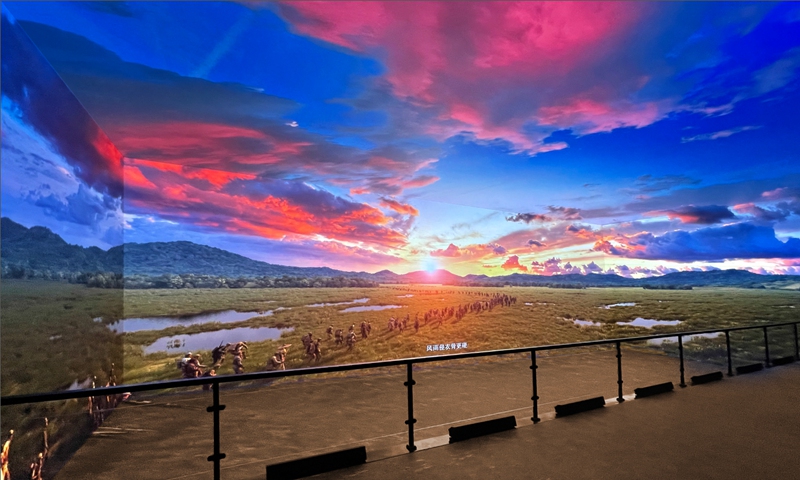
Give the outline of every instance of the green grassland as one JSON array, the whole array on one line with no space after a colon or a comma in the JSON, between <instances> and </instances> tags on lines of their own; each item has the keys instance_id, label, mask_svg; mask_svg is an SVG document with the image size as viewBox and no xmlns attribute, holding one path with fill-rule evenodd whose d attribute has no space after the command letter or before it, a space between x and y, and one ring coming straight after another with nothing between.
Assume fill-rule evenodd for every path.
<instances>
[{"instance_id":1,"label":"green grassland","mask_svg":"<svg viewBox=\"0 0 800 480\"><path fill-rule=\"evenodd\" d=\"M260 371L279 344L292 343L287 362L288 369L312 366L303 353L300 337L309 331L323 339L323 365L359 362L430 355L425 345L467 341L470 351L552 344L587 340L798 320L800 293L793 290L767 290L724 288L699 288L692 290L648 290L633 288L562 289L533 287L482 288L412 285L384 286L373 288L197 289L105 290L61 283L14 280L2 282L2 339L3 395L55 390L92 374L102 379L112 361L117 363L120 376L127 384L180 377L174 363L184 352L143 354L143 347L164 336L243 327L292 327L279 340L251 343L245 365L247 371ZM106 325L122 318L189 315L230 309L241 311L272 311L276 313L227 324L211 323L115 335ZM412 330L388 332L386 324L390 316L420 315L431 309L455 306L481 300L479 293L503 293L517 298L516 305L495 307L492 312L468 313L462 320L448 319L442 326L426 325L417 334ZM364 321L372 322L373 332L368 340L360 340L352 351L328 341L324 332L328 325L344 329ZM663 320L682 320L682 325L645 328L616 325L639 317ZM404 308L372 312L340 313L347 307L364 305L400 305ZM308 304L348 302L360 298L369 298L369 303L309 308ZM571 319L589 320L603 325L599 327L577 326ZM709 347L722 343L720 339L703 339L692 343ZM604 305L629 302L637 306L603 309ZM746 345L756 352L761 333L753 331L754 345ZM734 334L734 349L746 347L737 339L748 335ZM771 335L778 349L785 332ZM229 361L224 364L218 374L232 373Z\"/></svg>"},{"instance_id":2,"label":"green grassland","mask_svg":"<svg viewBox=\"0 0 800 480\"><path fill-rule=\"evenodd\" d=\"M192 314L227 309L262 311L282 307L287 308L270 316L257 316L246 321L226 324L205 324L154 331L133 332L125 335L125 382L138 382L179 377L175 364L181 353L142 355L141 348L162 336L247 326L294 327L278 341L252 343L245 363L247 371L260 371L279 344L292 343L286 368L311 366L302 351L300 337L308 332L323 338L323 359L319 364L339 364L431 355L425 350L428 344L467 342L470 351L563 343L585 340L791 321L796 319L800 296L797 291L708 288L691 290L650 290L627 288L570 290L532 287L478 288L416 285L334 289L134 290L125 292L125 317ZM442 326L424 325L417 334L412 330L388 332L387 321L391 316L420 315L431 309L454 306L479 300L476 292L501 293L517 297L517 303L508 307L495 307L492 312L469 314L460 321L448 320ZM328 325L343 329L356 324L356 331L362 321L372 322L373 332L369 339L359 341L352 351L327 340L324 332ZM404 308L374 312L339 313L350 305L309 308L307 304L345 302L369 297L368 305L400 305ZM734 334L734 354L757 356L763 351L761 332L746 335ZM712 358L725 339L700 339L687 345L687 353ZM658 326L651 329L617 325L638 318L684 321L678 327ZM777 349L791 334L776 331L771 341ZM600 327L580 327L569 319L590 320L604 325ZM601 306L634 301L636 306L605 309ZM225 363L218 374L233 373L230 364ZM664 344L660 350L671 351L671 344ZM202 352L207 359L210 352Z\"/></svg>"},{"instance_id":3,"label":"green grassland","mask_svg":"<svg viewBox=\"0 0 800 480\"><path fill-rule=\"evenodd\" d=\"M90 289L85 286L56 282L15 280L3 280L0 292L0 312L1 391L3 396L65 389L75 380L82 380L89 376L98 376L98 383L105 384L111 363L122 365L122 340L101 323L92 320L98 317L118 317L123 315L123 295L121 290ZM45 417L49 418L50 446L54 456L65 456L76 449L90 430L88 417L85 413L86 401L74 400L26 406L3 407L1 414L3 440L12 428L16 432L12 446L11 471L15 478L28 471L29 462L42 448L42 433Z\"/></svg>"}]
</instances>

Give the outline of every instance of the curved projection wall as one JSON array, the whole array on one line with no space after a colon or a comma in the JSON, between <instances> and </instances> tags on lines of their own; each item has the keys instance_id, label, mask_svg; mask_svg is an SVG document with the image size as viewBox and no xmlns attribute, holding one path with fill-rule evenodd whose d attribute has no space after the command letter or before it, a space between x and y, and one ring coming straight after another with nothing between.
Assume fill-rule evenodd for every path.
<instances>
[{"instance_id":1,"label":"curved projection wall","mask_svg":"<svg viewBox=\"0 0 800 480\"><path fill-rule=\"evenodd\" d=\"M208 357L213 346L247 340L251 345L244 371L261 370L280 346L290 344L286 368L556 342L648 331L626 324L638 318L681 322L681 328L709 327L717 320L695 308L705 297L661 311L657 291L693 287L765 287L775 321L790 314L800 269L798 119L798 7L786 4L467 3L262 4L208 3L6 3L3 12L3 371L8 377L15 352L47 344L36 365L58 365L47 374L3 383L4 394L53 389L110 367L107 337L125 341L125 382L180 378L172 363L190 351ZM21 322L38 333L20 340L12 335L14 307L24 316L30 305L5 298L30 293L53 296L54 307L39 314L45 323ZM304 352L303 336L320 339L321 356ZM356 342L337 342L335 332L352 328ZM78 340L101 350L77 348ZM217 373L234 373L228 362Z\"/></svg>"},{"instance_id":2,"label":"curved projection wall","mask_svg":"<svg viewBox=\"0 0 800 480\"><path fill-rule=\"evenodd\" d=\"M800 79L800 6L786 3L356 2L219 3L212 2L2 2L2 274L0 334L2 396L125 382L156 381L203 373L234 374L232 360L212 365L212 348L248 341L244 372L276 368L276 351L288 344L285 369L796 319L800 266ZM55 472L98 424L96 408L88 418L84 403L2 409L2 432L16 429L12 470L20 475L41 446L41 421L49 416L53 451L47 467ZM725 341L714 336L687 339L687 356L714 361ZM187 352L204 356L202 371L176 368ZM761 348L755 336L735 352L744 358ZM663 341L642 346L672 355L675 345ZM792 350L777 333L770 348Z\"/></svg>"}]
</instances>

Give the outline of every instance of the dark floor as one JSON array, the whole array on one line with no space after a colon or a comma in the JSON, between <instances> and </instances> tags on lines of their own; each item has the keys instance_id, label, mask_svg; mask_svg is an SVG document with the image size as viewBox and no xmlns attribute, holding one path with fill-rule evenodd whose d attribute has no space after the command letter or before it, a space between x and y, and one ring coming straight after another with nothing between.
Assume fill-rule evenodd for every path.
<instances>
[{"instance_id":1,"label":"dark floor","mask_svg":"<svg viewBox=\"0 0 800 480\"><path fill-rule=\"evenodd\" d=\"M405 479L420 478L449 479L603 479L607 478L724 479L800 479L800 367L795 364L688 388L655 397L629 401L602 409L459 443L386 459L361 466L314 477L320 479Z\"/></svg>"},{"instance_id":2,"label":"dark floor","mask_svg":"<svg viewBox=\"0 0 800 480\"><path fill-rule=\"evenodd\" d=\"M222 388L222 451L228 455L222 462L222 478L264 479L266 465L360 445L368 447L368 465L325 477L394 478L592 478L623 475L674 478L684 472L718 472L713 468L704 471L697 460L707 456L713 465L730 452L738 459L764 457L760 468L772 468L769 457L782 458L795 443L799 429L795 418L800 367L794 365L677 391L660 398L630 401L570 418L531 423L531 374L529 358L513 357L490 363L434 367L415 372L414 398L418 452L404 454L407 441L405 371L398 368L370 376L316 379L254 388ZM124 403L59 473L58 479L211 478L211 465L205 458L212 453L212 415L204 411L210 402L210 392L133 398L141 403ZM608 399L617 397L615 352L607 351L538 358L541 417L549 420L556 404L601 395ZM667 381L679 382L678 360L670 357L623 350L624 395L630 395L635 388ZM446 447L448 427L514 414L520 426L517 430ZM687 376L719 369L710 365L687 363ZM788 446L770 447L763 439L772 435ZM753 455L742 453L730 445L739 446ZM732 470L720 467L718 477Z\"/></svg>"}]
</instances>

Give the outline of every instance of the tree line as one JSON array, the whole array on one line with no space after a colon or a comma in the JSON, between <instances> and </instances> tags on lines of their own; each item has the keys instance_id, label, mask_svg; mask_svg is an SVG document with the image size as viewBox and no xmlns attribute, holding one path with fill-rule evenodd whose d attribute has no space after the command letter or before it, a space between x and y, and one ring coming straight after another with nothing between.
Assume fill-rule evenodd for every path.
<instances>
[{"instance_id":1,"label":"tree line","mask_svg":"<svg viewBox=\"0 0 800 480\"><path fill-rule=\"evenodd\" d=\"M92 288L160 289L209 288L346 288L351 287L372 288L380 286L377 282L363 278L338 276L334 277L308 277L283 275L279 277L238 277L190 274L165 274L157 276L141 275L126 275L116 272L70 272L34 269L26 266L2 264L2 279L34 279L82 284Z\"/></svg>"}]
</instances>

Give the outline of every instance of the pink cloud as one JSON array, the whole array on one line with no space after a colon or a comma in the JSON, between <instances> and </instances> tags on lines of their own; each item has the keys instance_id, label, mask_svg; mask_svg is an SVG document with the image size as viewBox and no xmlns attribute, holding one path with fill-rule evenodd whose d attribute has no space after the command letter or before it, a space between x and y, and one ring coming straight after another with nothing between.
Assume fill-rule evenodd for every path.
<instances>
[{"instance_id":1,"label":"pink cloud","mask_svg":"<svg viewBox=\"0 0 800 480\"><path fill-rule=\"evenodd\" d=\"M331 254L331 261L342 261L349 268L353 268L354 265L383 266L404 263L403 259L399 257L376 251L359 247L345 245L339 242L327 241L322 242L315 242L312 244L313 248Z\"/></svg>"},{"instance_id":2,"label":"pink cloud","mask_svg":"<svg viewBox=\"0 0 800 480\"><path fill-rule=\"evenodd\" d=\"M528 272L528 267L519 263L519 257L516 255L512 255L500 266L505 270L518 270L522 272Z\"/></svg>"},{"instance_id":3,"label":"pink cloud","mask_svg":"<svg viewBox=\"0 0 800 480\"><path fill-rule=\"evenodd\" d=\"M543 262L533 261L531 265L532 271L537 274L546 276L570 274L579 274L583 273L581 268L577 266L573 266L570 262L568 262L562 266L561 263L561 259L553 257Z\"/></svg>"},{"instance_id":4,"label":"pink cloud","mask_svg":"<svg viewBox=\"0 0 800 480\"><path fill-rule=\"evenodd\" d=\"M631 101L629 93L643 88L650 77L613 72L588 87L582 80L590 68L623 44L632 29L651 8L643 4L609 2L285 2L279 10L298 33L381 59L387 67L386 77L395 95L417 105L439 107L439 115L424 128L430 134L447 137L466 131L482 141L501 139L511 142L517 150L538 153L566 148L564 143L543 143L546 136L555 128L576 127L576 133L592 133L627 126L641 127L663 117L666 107L654 101L638 104ZM545 131L532 132L524 127L530 122L545 127ZM616 93L622 82L631 90L623 94Z\"/></svg>"},{"instance_id":5,"label":"pink cloud","mask_svg":"<svg viewBox=\"0 0 800 480\"><path fill-rule=\"evenodd\" d=\"M482 261L491 258L503 255L508 251L501 245L496 243L480 244L473 244L462 247L459 247L451 243L446 249L435 250L431 252L431 256L442 257L452 257L450 258L460 257L459 262L478 260Z\"/></svg>"},{"instance_id":6,"label":"pink cloud","mask_svg":"<svg viewBox=\"0 0 800 480\"><path fill-rule=\"evenodd\" d=\"M628 101L614 102L606 102L584 98L574 98L568 105L550 106L540 108L537 117L539 123L543 125L550 125L560 128L571 128L581 134L604 132L623 127L634 127L639 128L649 125L662 118L669 112L669 105L665 104L661 106L655 102L650 102L639 104Z\"/></svg>"},{"instance_id":7,"label":"pink cloud","mask_svg":"<svg viewBox=\"0 0 800 480\"><path fill-rule=\"evenodd\" d=\"M772 190L763 192L761 196L769 200L778 200L786 198L791 197L793 193L792 190L786 187L777 188Z\"/></svg>"},{"instance_id":8,"label":"pink cloud","mask_svg":"<svg viewBox=\"0 0 800 480\"><path fill-rule=\"evenodd\" d=\"M451 243L446 249L435 250L430 253L431 256L438 257L460 257L461 253L460 249L455 245Z\"/></svg>"},{"instance_id":9,"label":"pink cloud","mask_svg":"<svg viewBox=\"0 0 800 480\"><path fill-rule=\"evenodd\" d=\"M566 229L567 233L576 237L582 239L589 241L594 240L601 237L600 235L592 230L591 227L583 225L577 224L570 224Z\"/></svg>"},{"instance_id":10,"label":"pink cloud","mask_svg":"<svg viewBox=\"0 0 800 480\"><path fill-rule=\"evenodd\" d=\"M555 70L563 74L601 49L610 36L614 36L641 16L641 7L610 2L445 2L317 2L287 3L281 11L300 33L357 51L366 52L383 47L390 72L390 80L400 95L425 98L430 95L438 73L446 72L463 75L473 72L507 68L542 75Z\"/></svg>"},{"instance_id":11,"label":"pink cloud","mask_svg":"<svg viewBox=\"0 0 800 480\"><path fill-rule=\"evenodd\" d=\"M353 195L361 195L370 193L370 192L367 188L363 187L355 187L350 189L350 194Z\"/></svg>"},{"instance_id":12,"label":"pink cloud","mask_svg":"<svg viewBox=\"0 0 800 480\"><path fill-rule=\"evenodd\" d=\"M511 254L521 254L530 253L532 247L536 247L538 251L556 251L560 249L584 245L590 246L595 241L600 238L600 233L591 231L588 227L578 226L570 230L570 223L560 222L551 225L530 229L518 230L496 239L495 243L506 246Z\"/></svg>"},{"instance_id":13,"label":"pink cloud","mask_svg":"<svg viewBox=\"0 0 800 480\"><path fill-rule=\"evenodd\" d=\"M380 205L386 208L393 210L398 213L405 215L417 216L419 215L419 211L411 205L402 203L392 199L386 198L381 198Z\"/></svg>"}]
</instances>

